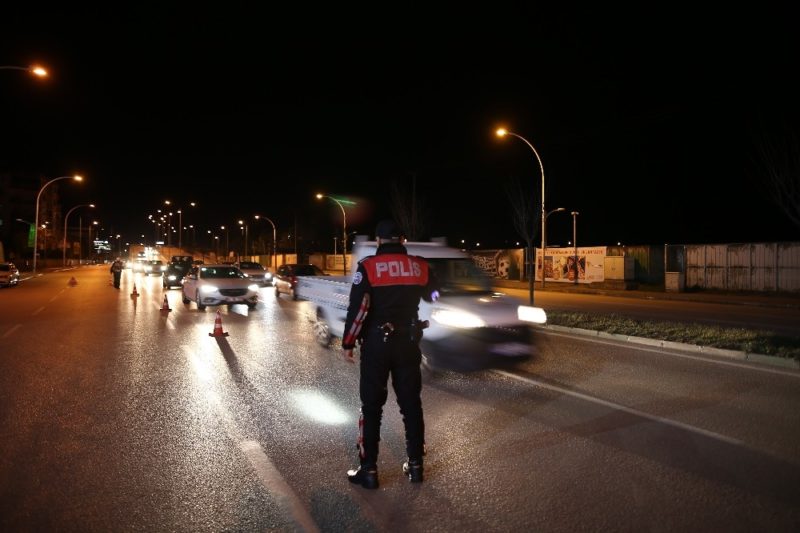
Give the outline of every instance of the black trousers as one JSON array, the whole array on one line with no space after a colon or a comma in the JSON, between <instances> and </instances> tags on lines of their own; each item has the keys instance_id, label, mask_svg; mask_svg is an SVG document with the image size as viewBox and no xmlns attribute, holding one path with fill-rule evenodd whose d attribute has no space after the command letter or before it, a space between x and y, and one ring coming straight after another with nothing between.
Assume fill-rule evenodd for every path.
<instances>
[{"instance_id":1,"label":"black trousers","mask_svg":"<svg viewBox=\"0 0 800 533\"><path fill-rule=\"evenodd\" d=\"M370 328L361 347L360 368L360 391L362 424L362 447L360 451L361 465L377 465L378 447L383 407L386 402L388 394L387 383L390 376L405 427L407 457L413 459L421 459L423 455L424 437L424 424L421 397L422 380L420 367L421 357L418 341L412 340L409 332L397 331L389 336L384 343L384 333L376 328Z\"/></svg>"},{"instance_id":2,"label":"black trousers","mask_svg":"<svg viewBox=\"0 0 800 533\"><path fill-rule=\"evenodd\" d=\"M113 272L113 281L114 287L119 288L120 286L121 276L122 272Z\"/></svg>"}]
</instances>

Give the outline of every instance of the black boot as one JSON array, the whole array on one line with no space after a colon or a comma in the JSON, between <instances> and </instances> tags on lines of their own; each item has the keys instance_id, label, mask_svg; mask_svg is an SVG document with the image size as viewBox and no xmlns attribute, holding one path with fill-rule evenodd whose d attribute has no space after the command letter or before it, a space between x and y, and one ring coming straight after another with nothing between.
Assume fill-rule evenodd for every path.
<instances>
[{"instance_id":1,"label":"black boot","mask_svg":"<svg viewBox=\"0 0 800 533\"><path fill-rule=\"evenodd\" d=\"M362 465L358 469L352 470L348 470L347 475L350 482L355 484L359 484L363 487L369 489L377 489L379 485L376 466L366 466Z\"/></svg>"},{"instance_id":2,"label":"black boot","mask_svg":"<svg viewBox=\"0 0 800 533\"><path fill-rule=\"evenodd\" d=\"M404 475L408 476L410 482L415 483L419 483L423 481L423 464L421 459L414 460L410 459L404 463L402 468Z\"/></svg>"}]
</instances>

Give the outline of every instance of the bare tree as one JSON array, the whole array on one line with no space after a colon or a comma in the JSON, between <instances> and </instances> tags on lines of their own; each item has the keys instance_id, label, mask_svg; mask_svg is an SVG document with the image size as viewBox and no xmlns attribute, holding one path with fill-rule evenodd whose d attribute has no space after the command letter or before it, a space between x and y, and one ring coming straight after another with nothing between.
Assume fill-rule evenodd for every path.
<instances>
[{"instance_id":1,"label":"bare tree","mask_svg":"<svg viewBox=\"0 0 800 533\"><path fill-rule=\"evenodd\" d=\"M537 201L533 193L525 190L519 179L513 178L507 183L506 190L512 209L512 221L515 229L527 244L526 250L527 254L527 267L526 272L529 282L529 299L530 305L534 305L534 283L535 241L538 231L533 207Z\"/></svg>"},{"instance_id":2,"label":"bare tree","mask_svg":"<svg viewBox=\"0 0 800 533\"><path fill-rule=\"evenodd\" d=\"M426 227L425 221L427 211L424 200L417 195L416 182L416 174L411 174L411 186L406 186L398 179L392 180L391 191L391 209L393 217L404 233L408 240L414 241L419 239L424 234Z\"/></svg>"},{"instance_id":3,"label":"bare tree","mask_svg":"<svg viewBox=\"0 0 800 533\"><path fill-rule=\"evenodd\" d=\"M785 128L785 134L771 136L763 132L763 127L762 132L755 140L756 148L756 169L758 182L764 182L763 177L766 177L766 185L767 191L772 200L796 226L800 229L800 139L789 128Z\"/></svg>"}]
</instances>

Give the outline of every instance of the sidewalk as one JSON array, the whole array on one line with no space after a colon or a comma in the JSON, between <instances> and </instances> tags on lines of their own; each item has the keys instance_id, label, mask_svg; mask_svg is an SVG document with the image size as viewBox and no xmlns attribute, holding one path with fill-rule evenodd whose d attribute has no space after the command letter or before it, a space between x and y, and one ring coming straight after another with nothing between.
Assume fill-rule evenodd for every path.
<instances>
[{"instance_id":1,"label":"sidewalk","mask_svg":"<svg viewBox=\"0 0 800 533\"><path fill-rule=\"evenodd\" d=\"M606 288L600 284L580 284L556 282L546 282L544 290L541 286L541 281L537 281L534 285L534 295L538 292L566 292L584 294L594 294L621 297L652 299L676 300L718 303L800 309L800 293L794 295L786 293L758 293L715 291L664 292L663 287L641 286L637 289L627 290ZM529 282L502 280L495 280L495 288L499 290L506 288L529 291Z\"/></svg>"}]
</instances>

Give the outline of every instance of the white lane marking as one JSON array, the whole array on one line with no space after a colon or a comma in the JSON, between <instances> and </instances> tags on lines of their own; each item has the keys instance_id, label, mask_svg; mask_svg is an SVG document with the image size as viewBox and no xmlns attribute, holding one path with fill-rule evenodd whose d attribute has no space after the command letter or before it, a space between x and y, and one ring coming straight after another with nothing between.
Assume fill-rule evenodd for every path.
<instances>
[{"instance_id":1,"label":"white lane marking","mask_svg":"<svg viewBox=\"0 0 800 533\"><path fill-rule=\"evenodd\" d=\"M15 331L20 328L21 328L21 325L20 324L16 324L7 331L6 332L3 336L2 338L5 338L9 336Z\"/></svg>"},{"instance_id":2,"label":"white lane marking","mask_svg":"<svg viewBox=\"0 0 800 533\"><path fill-rule=\"evenodd\" d=\"M639 351L647 352L687 359L700 361L738 368L791 377L800 378L800 373L795 371L761 367L754 364L748 364L735 362L695 355L678 353L631 342L627 343L620 341L606 340L588 335L560 333L549 330L539 330L544 333L550 335L572 338L579 337L594 343L615 346L623 345Z\"/></svg>"},{"instance_id":3,"label":"white lane marking","mask_svg":"<svg viewBox=\"0 0 800 533\"><path fill-rule=\"evenodd\" d=\"M214 405L230 439L236 441L239 447L254 469L263 487L272 494L276 495L295 521L304 531L317 532L320 530L298 496L286 482L258 442L244 438L236 426L232 416L223 406L218 396L209 394L208 399ZM190 359L198 359L198 354L189 346L183 344L182 348Z\"/></svg>"},{"instance_id":4,"label":"white lane marking","mask_svg":"<svg viewBox=\"0 0 800 533\"><path fill-rule=\"evenodd\" d=\"M239 447L253 466L264 487L284 501L294 519L305 531L315 532L319 530L297 495L283 478L263 450L259 443L254 441L243 441L239 443Z\"/></svg>"},{"instance_id":5,"label":"white lane marking","mask_svg":"<svg viewBox=\"0 0 800 533\"><path fill-rule=\"evenodd\" d=\"M57 297L61 294L59 293L52 297L49 301L51 303L57 299Z\"/></svg>"},{"instance_id":6,"label":"white lane marking","mask_svg":"<svg viewBox=\"0 0 800 533\"><path fill-rule=\"evenodd\" d=\"M36 315L45 309L44 307L41 307L37 309L32 313L32 316L34 316Z\"/></svg>"},{"instance_id":7,"label":"white lane marking","mask_svg":"<svg viewBox=\"0 0 800 533\"><path fill-rule=\"evenodd\" d=\"M507 371L494 369L493 372L510 378L586 401L624 412L659 423L672 426L718 440L731 444L738 445L743 445L742 441L680 422L662 417L649 414L645 412L581 393L577 392L529 378L517 375Z\"/></svg>"}]
</instances>

